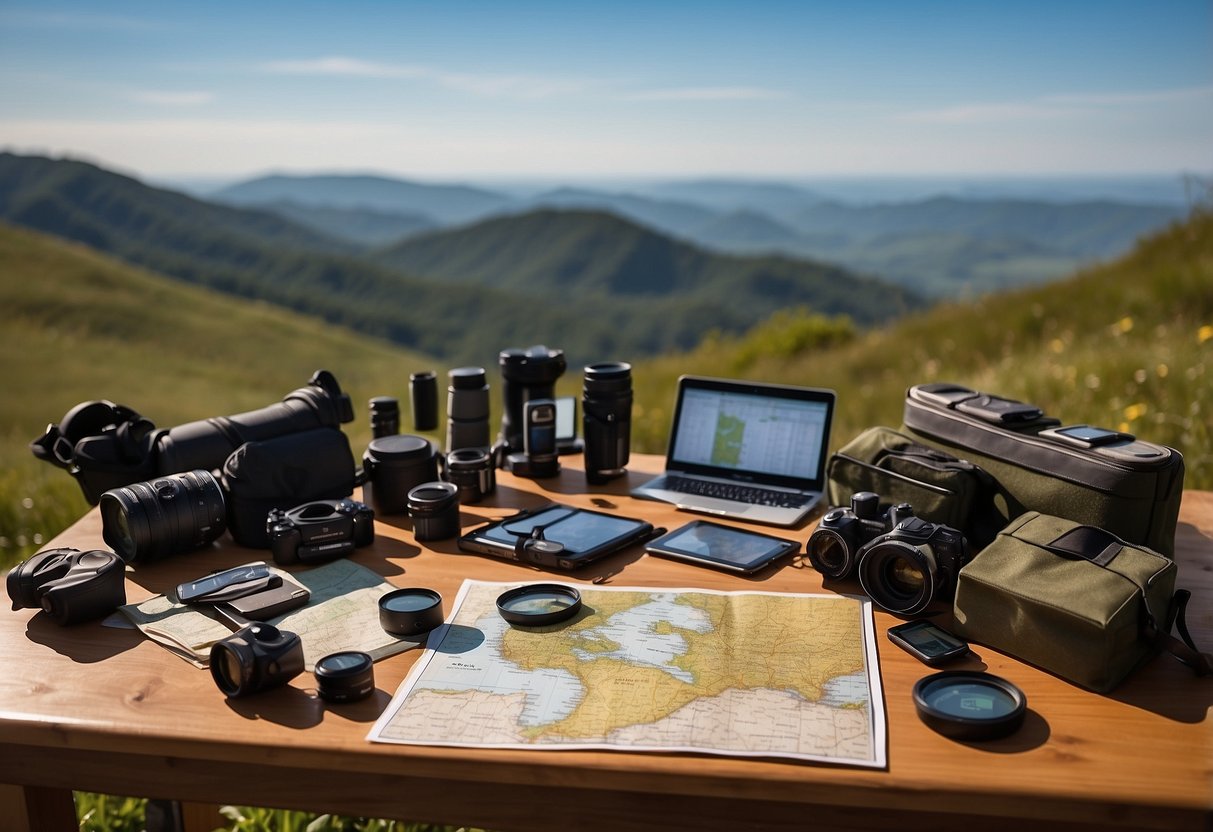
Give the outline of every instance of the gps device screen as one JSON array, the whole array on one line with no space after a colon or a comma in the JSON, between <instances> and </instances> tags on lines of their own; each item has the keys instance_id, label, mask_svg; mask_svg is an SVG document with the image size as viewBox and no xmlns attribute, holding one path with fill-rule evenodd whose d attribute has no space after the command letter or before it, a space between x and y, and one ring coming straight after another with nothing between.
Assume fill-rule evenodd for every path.
<instances>
[{"instance_id":1,"label":"gps device screen","mask_svg":"<svg viewBox=\"0 0 1213 832\"><path fill-rule=\"evenodd\" d=\"M694 521L650 543L645 549L654 554L741 572L753 572L774 560L799 549L799 542L704 521Z\"/></svg>"}]
</instances>

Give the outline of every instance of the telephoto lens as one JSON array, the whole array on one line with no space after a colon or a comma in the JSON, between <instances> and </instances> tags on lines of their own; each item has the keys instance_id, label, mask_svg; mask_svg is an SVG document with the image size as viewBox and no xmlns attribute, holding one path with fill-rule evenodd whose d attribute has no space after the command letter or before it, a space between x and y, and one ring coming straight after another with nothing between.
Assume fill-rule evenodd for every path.
<instances>
[{"instance_id":1,"label":"telephoto lens","mask_svg":"<svg viewBox=\"0 0 1213 832\"><path fill-rule=\"evenodd\" d=\"M225 502L223 491L214 476L206 470L196 470L113 489L102 494L100 501L104 541L127 562L146 561L203 547L217 539L226 529Z\"/></svg>"},{"instance_id":2,"label":"telephoto lens","mask_svg":"<svg viewBox=\"0 0 1213 832\"><path fill-rule=\"evenodd\" d=\"M431 431L436 429L438 425L438 403L437 380L434 371L422 371L410 374L410 395L412 410L413 428L417 431Z\"/></svg>"},{"instance_id":3,"label":"telephoto lens","mask_svg":"<svg viewBox=\"0 0 1213 832\"><path fill-rule=\"evenodd\" d=\"M371 506L377 517L407 512L409 490L422 483L438 480L438 454L432 443L420 436L407 434L372 439L363 457L363 467L368 478L363 487L364 501Z\"/></svg>"},{"instance_id":4,"label":"telephoto lens","mask_svg":"<svg viewBox=\"0 0 1213 832\"><path fill-rule=\"evenodd\" d=\"M563 351L536 344L526 349L505 349L499 355L499 364L503 379L504 409L502 419L501 439L505 443L507 453L524 451L524 405L529 401L537 399L553 399L555 383L565 371L567 365Z\"/></svg>"},{"instance_id":5,"label":"telephoto lens","mask_svg":"<svg viewBox=\"0 0 1213 832\"><path fill-rule=\"evenodd\" d=\"M369 399L370 420L372 437L377 438L398 434L400 430L400 416L398 400L393 397L381 396Z\"/></svg>"},{"instance_id":6,"label":"telephoto lens","mask_svg":"<svg viewBox=\"0 0 1213 832\"><path fill-rule=\"evenodd\" d=\"M459 488L459 501L464 504L472 504L478 502L495 490L495 466L490 452L480 448L465 448L452 451L446 455L444 478Z\"/></svg>"},{"instance_id":7,"label":"telephoto lens","mask_svg":"<svg viewBox=\"0 0 1213 832\"><path fill-rule=\"evenodd\" d=\"M446 448L448 452L464 448L486 448L490 447L489 412L489 389L484 368L478 367L463 367L451 370L448 375L449 380L447 414Z\"/></svg>"},{"instance_id":8,"label":"telephoto lens","mask_svg":"<svg viewBox=\"0 0 1213 832\"><path fill-rule=\"evenodd\" d=\"M279 629L271 625L258 622L244 627L225 639L215 642L211 649L209 665L213 679L221 691L230 698L236 698L284 685L303 671L305 663L302 641L297 634Z\"/></svg>"},{"instance_id":9,"label":"telephoto lens","mask_svg":"<svg viewBox=\"0 0 1213 832\"><path fill-rule=\"evenodd\" d=\"M630 427L633 396L630 364L622 362L604 362L585 367L582 400L585 472L588 483L600 484L625 474L630 454Z\"/></svg>"},{"instance_id":10,"label":"telephoto lens","mask_svg":"<svg viewBox=\"0 0 1213 832\"><path fill-rule=\"evenodd\" d=\"M419 541L430 541L457 537L460 531L459 498L458 486L447 482L431 482L417 486L408 493L408 512L413 521L415 539Z\"/></svg>"}]
</instances>

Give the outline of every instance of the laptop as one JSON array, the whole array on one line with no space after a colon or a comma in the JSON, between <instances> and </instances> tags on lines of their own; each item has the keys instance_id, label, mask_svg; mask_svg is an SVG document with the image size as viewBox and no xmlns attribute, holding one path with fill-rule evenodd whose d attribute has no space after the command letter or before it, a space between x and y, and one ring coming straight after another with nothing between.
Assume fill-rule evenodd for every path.
<instances>
[{"instance_id":1,"label":"laptop","mask_svg":"<svg viewBox=\"0 0 1213 832\"><path fill-rule=\"evenodd\" d=\"M672 503L682 509L778 526L793 526L803 520L820 500L825 488L825 464L836 395L829 390L689 376L679 378L676 404L664 474L631 491L633 496Z\"/></svg>"}]
</instances>

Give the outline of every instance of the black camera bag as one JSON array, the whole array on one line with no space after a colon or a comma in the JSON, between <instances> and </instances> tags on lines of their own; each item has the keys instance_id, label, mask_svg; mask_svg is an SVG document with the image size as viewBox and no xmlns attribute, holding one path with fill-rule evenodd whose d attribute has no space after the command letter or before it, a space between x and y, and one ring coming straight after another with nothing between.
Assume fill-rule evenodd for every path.
<instances>
[{"instance_id":1,"label":"black camera bag","mask_svg":"<svg viewBox=\"0 0 1213 832\"><path fill-rule=\"evenodd\" d=\"M346 435L337 428L318 428L259 442L246 442L231 454L224 463L221 478L227 501L228 528L234 540L241 545L253 548L270 548L265 519L273 508L286 510L307 502L329 499L340 499L352 495L355 483L355 463Z\"/></svg>"},{"instance_id":2,"label":"black camera bag","mask_svg":"<svg viewBox=\"0 0 1213 832\"><path fill-rule=\"evenodd\" d=\"M910 387L904 405L904 432L923 443L971 461L992 475L999 484L994 506L1006 522L1032 510L1107 530L1128 543L1144 545L1167 556L1173 555L1175 530L1182 493L1184 466L1180 452L1163 446L1133 441L1132 436L1119 445L1081 447L1041 433L1062 424L1033 405L980 393L956 384L936 383ZM1132 449L1141 449L1140 458L1135 458Z\"/></svg>"}]
</instances>

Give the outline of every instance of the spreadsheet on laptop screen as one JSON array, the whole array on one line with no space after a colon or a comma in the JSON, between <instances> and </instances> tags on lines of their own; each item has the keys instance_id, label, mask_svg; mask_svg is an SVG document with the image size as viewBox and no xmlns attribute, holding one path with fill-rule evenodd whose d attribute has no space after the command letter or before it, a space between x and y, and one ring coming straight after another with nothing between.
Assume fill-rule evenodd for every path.
<instances>
[{"instance_id":1,"label":"spreadsheet on laptop screen","mask_svg":"<svg viewBox=\"0 0 1213 832\"><path fill-rule=\"evenodd\" d=\"M671 458L674 462L809 479L819 479L829 406L825 403L714 390L689 388L684 391L678 422L675 428Z\"/></svg>"}]
</instances>

